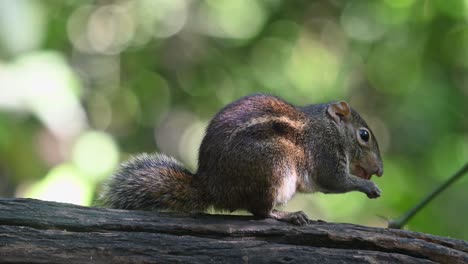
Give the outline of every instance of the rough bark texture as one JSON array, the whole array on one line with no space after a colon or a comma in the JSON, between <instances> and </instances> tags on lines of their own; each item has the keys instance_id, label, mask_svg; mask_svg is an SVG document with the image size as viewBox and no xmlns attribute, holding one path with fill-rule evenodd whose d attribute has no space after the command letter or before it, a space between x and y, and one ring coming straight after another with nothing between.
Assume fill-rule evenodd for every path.
<instances>
[{"instance_id":1,"label":"rough bark texture","mask_svg":"<svg viewBox=\"0 0 468 264\"><path fill-rule=\"evenodd\" d=\"M0 199L0 261L12 263L204 263L402 263L468 263L468 243L464 241L408 231L366 227L357 225L314 222L302 228L273 220L257 220L251 217L241 216L207 215L183 215L179 214L105 209L27 199Z\"/></svg>"}]
</instances>

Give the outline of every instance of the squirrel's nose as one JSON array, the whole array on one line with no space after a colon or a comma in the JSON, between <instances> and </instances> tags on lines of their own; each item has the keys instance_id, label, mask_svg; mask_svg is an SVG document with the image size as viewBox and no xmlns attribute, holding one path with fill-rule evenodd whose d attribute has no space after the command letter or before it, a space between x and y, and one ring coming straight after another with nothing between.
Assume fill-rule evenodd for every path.
<instances>
[{"instance_id":1,"label":"squirrel's nose","mask_svg":"<svg viewBox=\"0 0 468 264\"><path fill-rule=\"evenodd\" d=\"M376 169L375 174L380 177L382 176L384 171L383 170L383 166L380 166Z\"/></svg>"}]
</instances>

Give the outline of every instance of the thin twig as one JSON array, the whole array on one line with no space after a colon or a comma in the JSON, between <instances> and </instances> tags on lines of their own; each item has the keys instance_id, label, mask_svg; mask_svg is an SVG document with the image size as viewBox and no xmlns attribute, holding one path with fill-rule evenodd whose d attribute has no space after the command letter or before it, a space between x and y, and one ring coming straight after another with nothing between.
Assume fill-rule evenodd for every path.
<instances>
[{"instance_id":1,"label":"thin twig","mask_svg":"<svg viewBox=\"0 0 468 264\"><path fill-rule=\"evenodd\" d=\"M420 210L426 206L429 202L453 183L464 175L468 170L468 162L463 167L441 185L433 191L418 204L402 216L396 220L390 220L388 226L389 228L400 229Z\"/></svg>"}]
</instances>

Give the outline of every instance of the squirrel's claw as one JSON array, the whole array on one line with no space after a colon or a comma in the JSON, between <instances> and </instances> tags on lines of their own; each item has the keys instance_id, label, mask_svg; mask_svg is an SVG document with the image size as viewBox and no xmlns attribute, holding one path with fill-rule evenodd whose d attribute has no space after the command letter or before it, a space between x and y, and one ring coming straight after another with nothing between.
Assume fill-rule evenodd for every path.
<instances>
[{"instance_id":1,"label":"squirrel's claw","mask_svg":"<svg viewBox=\"0 0 468 264\"><path fill-rule=\"evenodd\" d=\"M270 215L271 217L280 221L288 222L293 224L296 225L306 225L311 221L305 213L301 211L293 212L287 212L275 210L273 210Z\"/></svg>"},{"instance_id":2,"label":"squirrel's claw","mask_svg":"<svg viewBox=\"0 0 468 264\"><path fill-rule=\"evenodd\" d=\"M370 197L371 199L380 197L381 193L381 191L375 183L371 182L368 182L372 185L368 188L367 188L365 192L369 199Z\"/></svg>"}]
</instances>

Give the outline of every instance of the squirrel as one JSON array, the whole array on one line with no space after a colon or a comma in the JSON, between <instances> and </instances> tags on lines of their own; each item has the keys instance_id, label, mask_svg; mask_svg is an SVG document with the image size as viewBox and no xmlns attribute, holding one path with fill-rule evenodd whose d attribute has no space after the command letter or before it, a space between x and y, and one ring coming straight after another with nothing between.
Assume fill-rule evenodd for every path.
<instances>
[{"instance_id":1,"label":"squirrel","mask_svg":"<svg viewBox=\"0 0 468 264\"><path fill-rule=\"evenodd\" d=\"M341 193L356 191L364 193L370 198L378 198L381 192L374 182L370 181L372 175L383 176L383 164L376 138L362 117L344 101L310 105L301 107L295 106L278 97L264 94L254 94L242 98L226 106L214 116L207 128L199 150L198 170L193 174L174 158L161 154L141 154L122 164L120 168L105 184L98 200L102 206L120 209L149 210L167 210L189 212L201 212L212 206L216 209L233 211L239 209L243 209L260 218L272 218L298 225L304 225L310 221L307 215L301 211L295 212L287 212L276 210L274 206L284 204L293 197L296 192L309 193L313 192L332 193Z\"/></svg>"}]
</instances>

